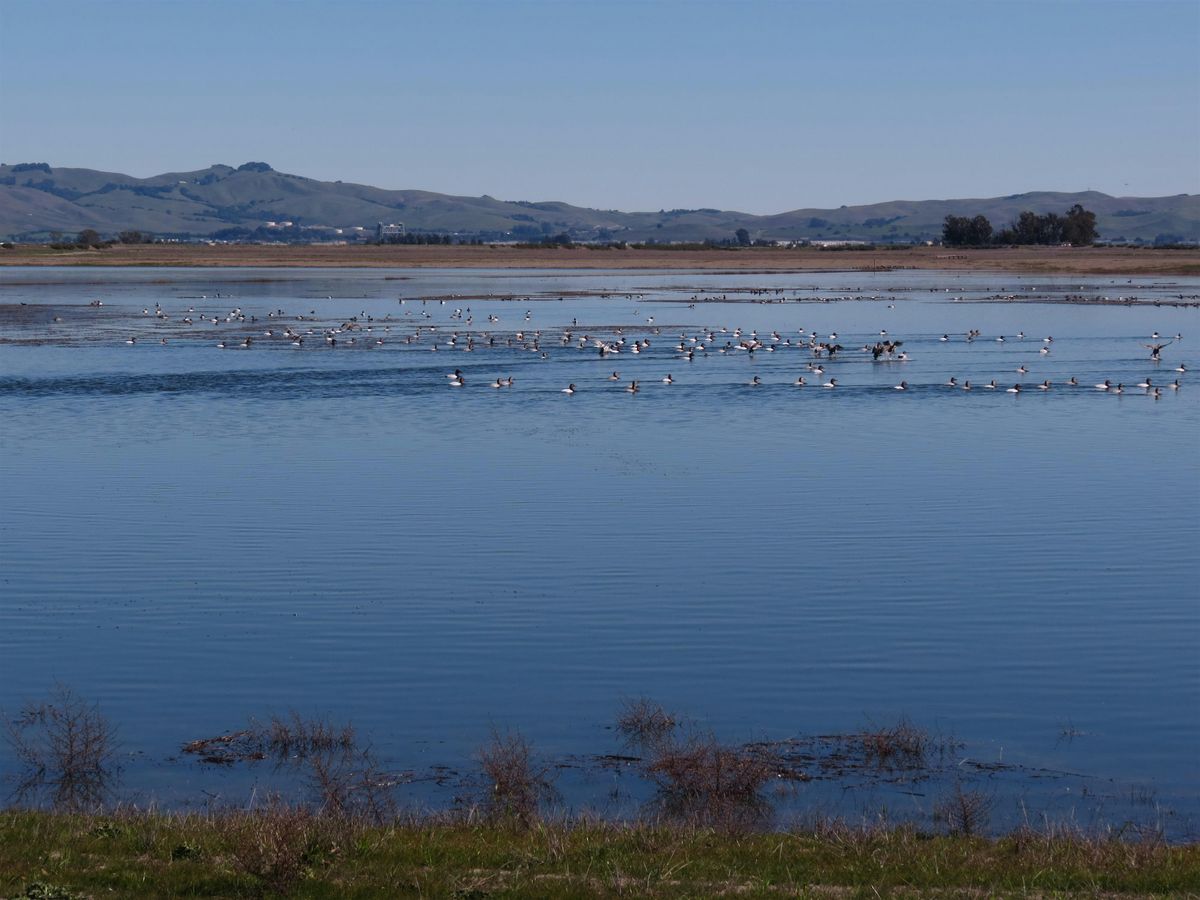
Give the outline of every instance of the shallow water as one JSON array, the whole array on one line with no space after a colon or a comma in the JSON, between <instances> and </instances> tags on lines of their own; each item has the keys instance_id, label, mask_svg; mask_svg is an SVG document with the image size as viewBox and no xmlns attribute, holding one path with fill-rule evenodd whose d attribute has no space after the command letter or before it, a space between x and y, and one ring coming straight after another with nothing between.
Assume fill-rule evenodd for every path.
<instances>
[{"instance_id":1,"label":"shallow water","mask_svg":"<svg viewBox=\"0 0 1200 900\"><path fill-rule=\"evenodd\" d=\"M491 727L517 727L555 758L619 751L610 726L621 697L649 695L732 741L849 731L902 716L965 741L964 758L1016 764L1027 777L995 781L1001 820L1042 813L1092 824L1140 820L1190 835L1200 812L1200 603L1200 392L1174 367L1194 360L1200 311L1155 304L1200 293L1200 279L1033 278L941 272L775 274L392 271L0 269L0 708L43 695L56 678L97 701L122 730L126 791L171 802L244 795L263 773L213 770L175 758L183 742L239 727L248 717L291 708L352 719L394 767L467 767ZM875 785L802 792L789 803L856 815L879 807L927 816L933 792ZM573 320L576 334L651 339L647 351L609 356L558 342ZM798 329L836 338L846 349L814 375ZM739 328L793 341L772 351L717 353ZM611 775L566 777L568 804L594 805ZM858 349L885 329L912 358L877 364ZM715 329L709 354L680 360L675 344ZM1139 298L1135 305L1069 305L1065 295ZM322 331L357 316L362 327L327 345ZM1155 366L1142 345L1183 333ZM478 335L473 354L446 345L453 331ZM265 330L314 330L301 349ZM188 308L218 316L220 324L179 322ZM1185 384L1154 399L1134 383ZM1091 387L1106 378L1127 385L1120 397ZM223 321L235 307L259 321ZM541 329L540 352L521 349ZM467 385L447 387L456 367Z\"/></svg>"}]
</instances>

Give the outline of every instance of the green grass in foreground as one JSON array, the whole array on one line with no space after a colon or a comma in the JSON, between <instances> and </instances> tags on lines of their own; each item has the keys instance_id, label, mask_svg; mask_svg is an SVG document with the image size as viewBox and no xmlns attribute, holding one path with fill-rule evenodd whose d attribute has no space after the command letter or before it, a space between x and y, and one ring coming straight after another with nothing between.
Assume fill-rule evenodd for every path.
<instances>
[{"instance_id":1,"label":"green grass in foreground","mask_svg":"<svg viewBox=\"0 0 1200 900\"><path fill-rule=\"evenodd\" d=\"M1172 896L1200 895L1200 844L1172 846L1156 841L1126 841L1022 832L999 839L924 835L908 827L866 830L831 826L794 833L727 833L677 827L594 823L537 824L527 829L467 822L428 821L381 827L342 823L298 810L281 808L252 814L188 815L129 813L107 817L8 810L0 813L0 897L243 897L283 895L305 897L561 897L834 896Z\"/></svg>"}]
</instances>

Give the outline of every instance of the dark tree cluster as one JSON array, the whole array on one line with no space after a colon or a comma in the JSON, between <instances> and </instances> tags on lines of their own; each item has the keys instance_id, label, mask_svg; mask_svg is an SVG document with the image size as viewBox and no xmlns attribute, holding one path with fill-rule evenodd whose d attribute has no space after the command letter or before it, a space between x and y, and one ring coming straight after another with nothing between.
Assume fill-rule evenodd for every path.
<instances>
[{"instance_id":1,"label":"dark tree cluster","mask_svg":"<svg viewBox=\"0 0 1200 900\"><path fill-rule=\"evenodd\" d=\"M973 218L962 216L947 215L944 221L943 230L943 243L949 246L982 246L991 243L992 233L992 225L986 217L978 215Z\"/></svg>"},{"instance_id":2,"label":"dark tree cluster","mask_svg":"<svg viewBox=\"0 0 1200 900\"><path fill-rule=\"evenodd\" d=\"M79 232L74 240L65 239L61 232L52 232L50 245L51 249L65 250L72 249L99 249L110 246L111 242L105 241L97 231L89 227Z\"/></svg>"},{"instance_id":3,"label":"dark tree cluster","mask_svg":"<svg viewBox=\"0 0 1200 900\"><path fill-rule=\"evenodd\" d=\"M1040 215L1031 211L1024 211L1009 226L994 234L990 222L982 214L971 218L947 215L943 225L943 244L948 246L1023 245L1054 245L1067 244L1082 246L1093 244L1098 236L1095 214L1076 203L1063 215L1052 213Z\"/></svg>"},{"instance_id":4,"label":"dark tree cluster","mask_svg":"<svg viewBox=\"0 0 1200 900\"><path fill-rule=\"evenodd\" d=\"M60 232L56 231L51 232L49 245L51 249L63 250L80 249L103 249L111 247L116 243L131 244L146 244L155 243L155 237L151 233L134 230L127 230L121 231L116 239L107 239L94 229L90 228L85 228L77 234L73 240L66 237Z\"/></svg>"}]
</instances>

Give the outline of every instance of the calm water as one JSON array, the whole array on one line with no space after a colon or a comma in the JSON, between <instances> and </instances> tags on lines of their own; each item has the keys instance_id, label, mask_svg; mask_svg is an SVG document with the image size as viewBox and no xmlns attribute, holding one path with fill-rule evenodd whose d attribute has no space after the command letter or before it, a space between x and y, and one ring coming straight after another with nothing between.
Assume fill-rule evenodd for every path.
<instances>
[{"instance_id":1,"label":"calm water","mask_svg":"<svg viewBox=\"0 0 1200 900\"><path fill-rule=\"evenodd\" d=\"M122 730L126 793L176 802L243 795L264 773L211 770L177 757L181 743L238 727L249 717L292 708L352 719L395 767L467 766L491 726L518 728L555 759L620 750L609 726L621 697L647 694L733 741L847 731L902 716L965 741L964 757L1071 775L996 781L998 815L1014 822L1024 810L1085 822L1156 821L1176 835L1193 834L1200 811L1200 453L1200 385L1173 370L1183 361L1200 369L1200 311L1149 303L1200 293L1200 279L1140 280L920 273L764 275L544 272L8 269L0 270L0 708L43 695L56 678L97 701ZM880 784L844 793L841 784L794 799L852 815L880 806L924 816L932 800ZM568 803L592 806L612 775L566 778ZM813 332L846 348L818 374L799 342ZM886 330L911 360L876 363L858 349ZM1070 294L1138 297L1133 306L1037 303ZM627 348L604 359L582 334L614 341L621 327ZM717 351L753 332L775 352ZM675 351L681 334L710 345L689 363ZM1144 346L1179 334L1155 365ZM1184 383L1156 399L1131 385ZM335 349L322 335L357 316L360 329L340 331ZM1091 387L1106 378L1127 386L1120 397ZM279 335L285 326L308 335L301 349ZM467 385L451 389L445 374L459 368ZM977 386L970 393L944 385L950 376Z\"/></svg>"}]
</instances>

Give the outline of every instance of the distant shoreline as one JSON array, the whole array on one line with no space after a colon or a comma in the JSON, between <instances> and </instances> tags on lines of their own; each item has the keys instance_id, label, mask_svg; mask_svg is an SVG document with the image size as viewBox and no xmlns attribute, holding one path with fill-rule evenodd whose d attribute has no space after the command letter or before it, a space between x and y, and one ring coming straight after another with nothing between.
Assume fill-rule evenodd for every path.
<instances>
[{"instance_id":1,"label":"distant shoreline","mask_svg":"<svg viewBox=\"0 0 1200 900\"><path fill-rule=\"evenodd\" d=\"M102 250L53 250L40 245L21 245L0 251L0 266L193 267L402 268L641 270L694 270L741 273L925 270L990 271L1032 275L1200 276L1200 250L1032 247L979 250L921 246L870 250L865 249L765 248L729 250L611 249L547 249L494 245L471 246L399 245L376 246L157 244L153 245L118 245Z\"/></svg>"}]
</instances>

